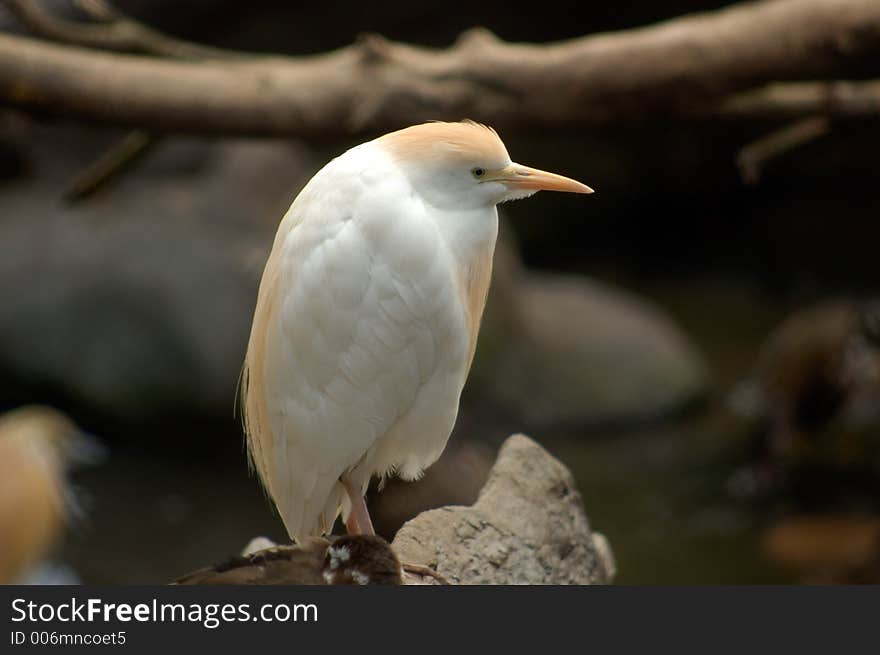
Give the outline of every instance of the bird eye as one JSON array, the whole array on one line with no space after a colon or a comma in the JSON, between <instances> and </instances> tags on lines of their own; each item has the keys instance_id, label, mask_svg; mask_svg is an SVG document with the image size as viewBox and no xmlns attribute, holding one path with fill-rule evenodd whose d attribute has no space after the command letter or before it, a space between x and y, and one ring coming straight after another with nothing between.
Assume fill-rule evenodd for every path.
<instances>
[{"instance_id":1,"label":"bird eye","mask_svg":"<svg viewBox=\"0 0 880 655\"><path fill-rule=\"evenodd\" d=\"M479 167L476 167L472 169L472 173L475 178L480 178L484 175L485 171L484 169Z\"/></svg>"}]
</instances>

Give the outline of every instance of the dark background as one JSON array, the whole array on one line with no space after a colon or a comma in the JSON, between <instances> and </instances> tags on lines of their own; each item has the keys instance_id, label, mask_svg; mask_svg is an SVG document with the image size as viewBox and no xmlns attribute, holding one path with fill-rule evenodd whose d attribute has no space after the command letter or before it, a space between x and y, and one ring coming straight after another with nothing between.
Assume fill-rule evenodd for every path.
<instances>
[{"instance_id":1,"label":"dark background","mask_svg":"<svg viewBox=\"0 0 880 655\"><path fill-rule=\"evenodd\" d=\"M586 276L649 302L687 343L684 368L700 369L662 406L641 409L635 392L614 410L558 421L517 411L510 393L495 392L492 380L501 371L486 354L468 389L452 448L466 451L443 476L472 475L466 494L478 489L495 447L512 431L527 431L574 469L592 525L609 536L623 582L774 582L802 580L805 573L766 551L767 534L784 518L808 512L872 514L875 508L861 486L850 494L850 473L809 479L810 502L774 489L757 499L732 492L739 475L751 468L751 429L729 412L727 397L752 369L762 343L783 317L812 303L841 296L868 297L880 288L878 199L880 130L875 122L834 123L830 134L772 161L757 184L746 185L735 166L738 149L779 126L760 122L675 124L650 122L630 127L501 133L514 159L581 179L598 191L588 199L549 194L501 208L504 243L516 243L531 272ZM282 540L283 530L247 472L233 400L260 271L278 220L304 181L328 159L365 137L337 143L169 136L105 188L71 207L60 199L71 178L125 132L118 129L0 110L0 289L5 309L0 332L0 407L40 402L61 408L108 447L105 462L73 474L91 514L69 532L57 556L88 582L160 582L231 554L259 532ZM118 0L120 10L176 36L227 48L292 54L318 53L349 44L363 31L421 45L446 46L468 27L485 26L505 40L542 42L634 27L731 3L657 0L625 3L323 3ZM440 481L425 503L465 502ZM389 515L386 533L418 508L375 507ZM480 349L493 354L505 336L484 330ZM570 332L589 342L573 315ZM609 372L637 370L604 362ZM406 490L389 489L395 504Z\"/></svg>"}]
</instances>

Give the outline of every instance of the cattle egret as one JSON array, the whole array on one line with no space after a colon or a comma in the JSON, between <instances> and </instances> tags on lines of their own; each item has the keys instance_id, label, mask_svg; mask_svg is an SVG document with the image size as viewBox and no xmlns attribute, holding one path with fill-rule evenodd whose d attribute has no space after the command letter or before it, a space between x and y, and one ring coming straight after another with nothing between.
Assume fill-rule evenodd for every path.
<instances>
[{"instance_id":1,"label":"cattle egret","mask_svg":"<svg viewBox=\"0 0 880 655\"><path fill-rule=\"evenodd\" d=\"M461 393L471 364L488 289L498 226L497 203L529 196L541 190L593 193L589 187L572 179L514 163L494 129L467 121L416 125L357 146L328 163L303 188L280 223L262 278L243 372L242 399L244 424L251 460L294 541L328 533L340 511L350 534L374 533L363 496L372 476L398 475L406 480L415 479L441 455L455 422Z\"/></svg>"}]
</instances>

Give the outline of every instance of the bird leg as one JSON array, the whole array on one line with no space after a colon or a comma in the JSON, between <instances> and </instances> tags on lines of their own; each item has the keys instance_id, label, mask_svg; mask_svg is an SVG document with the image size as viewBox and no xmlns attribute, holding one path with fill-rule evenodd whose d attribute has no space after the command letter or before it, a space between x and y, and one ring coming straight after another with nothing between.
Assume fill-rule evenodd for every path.
<instances>
[{"instance_id":1,"label":"bird leg","mask_svg":"<svg viewBox=\"0 0 880 655\"><path fill-rule=\"evenodd\" d=\"M359 534L374 535L375 533L365 501L364 495L359 487L351 482L346 476L341 476L340 481L348 494L351 506L351 510L348 518L346 522L346 526L348 534Z\"/></svg>"},{"instance_id":2,"label":"bird leg","mask_svg":"<svg viewBox=\"0 0 880 655\"><path fill-rule=\"evenodd\" d=\"M345 523L345 528L349 534L376 534L370 516L364 496L361 492L360 487L343 475L339 480L344 488L351 503L351 510L348 514L348 519ZM419 564L401 564L400 568L407 572L435 579L441 584L449 584L444 577L430 567Z\"/></svg>"},{"instance_id":3,"label":"bird leg","mask_svg":"<svg viewBox=\"0 0 880 655\"><path fill-rule=\"evenodd\" d=\"M351 508L346 524L346 528L349 535L376 535L369 515L364 496L360 488L344 475L340 480L349 497ZM402 563L401 568L405 571L422 576L435 578L440 584L448 584L447 580L432 568L422 565L408 564Z\"/></svg>"}]
</instances>

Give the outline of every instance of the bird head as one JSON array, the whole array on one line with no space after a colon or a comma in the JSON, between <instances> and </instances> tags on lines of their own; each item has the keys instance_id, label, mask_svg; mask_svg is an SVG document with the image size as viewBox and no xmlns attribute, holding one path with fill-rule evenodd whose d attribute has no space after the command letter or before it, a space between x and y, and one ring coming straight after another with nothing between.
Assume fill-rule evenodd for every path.
<instances>
[{"instance_id":1,"label":"bird head","mask_svg":"<svg viewBox=\"0 0 880 655\"><path fill-rule=\"evenodd\" d=\"M373 535L346 535L336 538L326 551L323 576L327 584L336 585L402 585L402 570L396 555L389 544L380 537Z\"/></svg>"},{"instance_id":2,"label":"bird head","mask_svg":"<svg viewBox=\"0 0 880 655\"><path fill-rule=\"evenodd\" d=\"M61 412L47 406L29 405L17 409L0 416L0 442L17 445L35 452L39 451L46 460L54 463L60 470L82 464L95 464L103 458L104 450L98 442L90 435L81 431L73 421Z\"/></svg>"},{"instance_id":3,"label":"bird head","mask_svg":"<svg viewBox=\"0 0 880 655\"><path fill-rule=\"evenodd\" d=\"M528 197L541 190L593 194L591 188L575 180L513 162L498 134L492 128L470 121L456 123L435 122L412 126L380 137L377 141L391 156L416 190L430 203L442 209L475 209L494 206L502 202Z\"/></svg>"},{"instance_id":4,"label":"bird head","mask_svg":"<svg viewBox=\"0 0 880 655\"><path fill-rule=\"evenodd\" d=\"M0 415L0 543L0 584L19 580L48 554L62 532L65 520L79 519L83 513L78 496L66 477L67 470L85 453L80 447L80 442L87 450L92 447L71 419L54 409L42 406L26 406Z\"/></svg>"}]
</instances>

